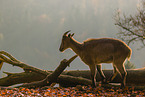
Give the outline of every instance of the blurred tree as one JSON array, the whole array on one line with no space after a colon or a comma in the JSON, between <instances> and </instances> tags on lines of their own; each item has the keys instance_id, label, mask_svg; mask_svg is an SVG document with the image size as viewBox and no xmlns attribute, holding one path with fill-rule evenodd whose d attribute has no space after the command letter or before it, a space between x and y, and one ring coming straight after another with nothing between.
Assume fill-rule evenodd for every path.
<instances>
[{"instance_id":1,"label":"blurred tree","mask_svg":"<svg viewBox=\"0 0 145 97\"><path fill-rule=\"evenodd\" d=\"M119 26L120 30L120 32L118 34L118 38L122 39L122 40L127 42L129 46L130 43L135 43L133 42L140 41L142 43L141 46L141 48L145 47L145 1L142 1L137 10L138 11L134 16L130 15L131 16L126 16L124 13L121 17L121 15L120 11L117 11L117 13L114 18L115 22L115 25Z\"/></svg>"}]
</instances>

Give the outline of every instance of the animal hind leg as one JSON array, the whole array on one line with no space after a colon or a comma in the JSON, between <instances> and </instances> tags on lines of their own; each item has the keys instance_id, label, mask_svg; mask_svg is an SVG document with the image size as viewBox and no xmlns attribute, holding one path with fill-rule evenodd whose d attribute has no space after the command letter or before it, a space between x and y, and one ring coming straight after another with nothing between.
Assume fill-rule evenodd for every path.
<instances>
[{"instance_id":1,"label":"animal hind leg","mask_svg":"<svg viewBox=\"0 0 145 97\"><path fill-rule=\"evenodd\" d=\"M99 64L97 65L97 69L101 77L102 83L107 83L106 78L102 70L102 66L103 65Z\"/></svg>"},{"instance_id":2,"label":"animal hind leg","mask_svg":"<svg viewBox=\"0 0 145 97\"><path fill-rule=\"evenodd\" d=\"M113 81L115 77L116 77L118 73L117 69L115 65L113 65L114 70L113 71L113 75L110 77L109 82Z\"/></svg>"},{"instance_id":3,"label":"animal hind leg","mask_svg":"<svg viewBox=\"0 0 145 97\"><path fill-rule=\"evenodd\" d=\"M122 64L117 64L116 66L118 70L119 71L122 78L121 87L125 87L125 85L127 73L125 69L123 62Z\"/></svg>"}]
</instances>

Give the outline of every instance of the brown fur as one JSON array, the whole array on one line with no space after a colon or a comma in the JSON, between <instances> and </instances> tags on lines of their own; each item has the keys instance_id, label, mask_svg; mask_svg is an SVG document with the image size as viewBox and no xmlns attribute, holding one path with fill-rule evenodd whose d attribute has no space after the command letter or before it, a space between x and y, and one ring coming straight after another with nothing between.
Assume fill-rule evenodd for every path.
<instances>
[{"instance_id":1,"label":"brown fur","mask_svg":"<svg viewBox=\"0 0 145 97\"><path fill-rule=\"evenodd\" d=\"M122 80L121 84L123 88L125 85L126 75L127 75L126 71L124 67L124 62L126 59L126 58L130 59L132 51L126 43L120 40L112 38L106 38L90 39L83 42L85 43L80 43L76 41L76 40L72 38L71 34L67 35L66 36L66 32L63 37L62 42L60 47L60 51L64 51L65 49L70 48L77 54L78 54L82 61L89 66L91 71L91 75L93 86L95 86L96 67L97 64L98 73L99 72L102 78L102 82L106 82L105 76L104 75L101 69L101 63L112 63L114 68L114 74L111 79L112 80L114 79L118 71L121 74Z\"/></svg>"}]
</instances>

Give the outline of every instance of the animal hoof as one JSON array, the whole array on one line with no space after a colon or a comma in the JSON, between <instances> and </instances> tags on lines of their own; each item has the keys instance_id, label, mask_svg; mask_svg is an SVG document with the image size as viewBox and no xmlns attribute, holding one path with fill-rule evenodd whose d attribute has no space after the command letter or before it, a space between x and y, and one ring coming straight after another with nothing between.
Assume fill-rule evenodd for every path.
<instances>
[{"instance_id":1,"label":"animal hoof","mask_svg":"<svg viewBox=\"0 0 145 97\"><path fill-rule=\"evenodd\" d=\"M125 86L124 84L121 84L121 87L122 89L126 87Z\"/></svg>"},{"instance_id":2,"label":"animal hoof","mask_svg":"<svg viewBox=\"0 0 145 97\"><path fill-rule=\"evenodd\" d=\"M95 83L91 85L94 89L96 87L96 83Z\"/></svg>"}]
</instances>

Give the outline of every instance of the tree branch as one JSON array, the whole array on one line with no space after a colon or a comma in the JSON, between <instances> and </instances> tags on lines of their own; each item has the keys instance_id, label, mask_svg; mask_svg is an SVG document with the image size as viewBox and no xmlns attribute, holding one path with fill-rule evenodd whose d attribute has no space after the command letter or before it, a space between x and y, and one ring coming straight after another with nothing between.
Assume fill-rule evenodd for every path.
<instances>
[{"instance_id":1,"label":"tree branch","mask_svg":"<svg viewBox=\"0 0 145 97\"><path fill-rule=\"evenodd\" d=\"M55 83L58 77L64 70L68 65L69 67L69 64L79 55L76 55L74 56L68 60L65 59L61 61L59 66L57 67L53 73L48 74L46 78L40 81L30 83L24 84L18 87L30 87L28 88L33 87L42 87L47 85L50 86L54 81Z\"/></svg>"}]
</instances>

